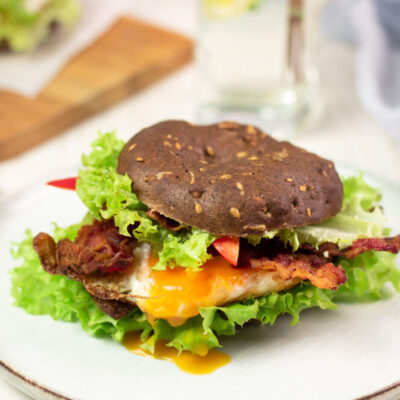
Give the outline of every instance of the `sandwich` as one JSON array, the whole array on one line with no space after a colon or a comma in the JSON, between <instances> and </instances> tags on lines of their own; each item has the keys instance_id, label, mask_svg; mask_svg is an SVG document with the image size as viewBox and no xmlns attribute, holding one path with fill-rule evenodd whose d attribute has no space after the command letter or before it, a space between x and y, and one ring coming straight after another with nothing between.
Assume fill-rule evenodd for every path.
<instances>
[{"instance_id":1,"label":"sandwich","mask_svg":"<svg viewBox=\"0 0 400 400\"><path fill-rule=\"evenodd\" d=\"M78 19L80 8L77 0L0 0L0 49L21 52L31 51L58 31L70 28Z\"/></svg>"},{"instance_id":2,"label":"sandwich","mask_svg":"<svg viewBox=\"0 0 400 400\"><path fill-rule=\"evenodd\" d=\"M384 286L400 291L400 273L394 261L400 247L400 235L389 236L378 191L364 182L361 175L341 179L331 162L288 143L277 141L257 128L228 121L206 126L198 126L182 121L165 121L141 130L126 143L117 138L114 132L102 134L93 142L91 154L82 156L83 166L75 183L74 179L55 183L74 189L89 211L81 223L65 228L55 226L53 234L28 232L25 240L14 249L15 256L23 259L23 263L12 271L12 291L16 305L33 314L49 314L55 319L80 322L84 330L96 336L111 336L119 342L130 331L140 332L143 349L152 353L158 340L165 340L169 346L204 356L212 348L221 346L219 337L238 333L238 328L250 322L272 325L280 314L291 314L293 323L297 323L302 310L312 307L335 309L339 302L381 298Z\"/></svg>"}]
</instances>

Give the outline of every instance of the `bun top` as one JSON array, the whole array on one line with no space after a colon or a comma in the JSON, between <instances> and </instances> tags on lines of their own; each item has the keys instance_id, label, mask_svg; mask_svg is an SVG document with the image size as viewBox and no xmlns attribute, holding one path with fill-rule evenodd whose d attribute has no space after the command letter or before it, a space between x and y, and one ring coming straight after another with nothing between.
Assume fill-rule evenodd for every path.
<instances>
[{"instance_id":1,"label":"bun top","mask_svg":"<svg viewBox=\"0 0 400 400\"><path fill-rule=\"evenodd\" d=\"M293 227L318 223L338 213L341 209L343 190L341 181L331 162L286 142L279 142L251 125L242 125L232 122L226 122L205 126L196 126L183 121L164 121L142 130L127 143L120 154L117 170L120 174L128 174L132 180L132 189L148 207L171 219L209 232L217 236L239 236L260 235L269 230Z\"/></svg>"}]
</instances>

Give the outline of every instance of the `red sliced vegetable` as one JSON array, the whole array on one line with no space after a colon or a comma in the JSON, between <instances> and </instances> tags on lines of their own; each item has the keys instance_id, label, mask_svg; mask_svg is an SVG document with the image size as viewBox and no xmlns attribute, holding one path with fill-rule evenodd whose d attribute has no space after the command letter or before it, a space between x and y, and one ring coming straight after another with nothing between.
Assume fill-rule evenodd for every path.
<instances>
[{"instance_id":1,"label":"red sliced vegetable","mask_svg":"<svg viewBox=\"0 0 400 400\"><path fill-rule=\"evenodd\" d=\"M78 178L79 177L71 177L69 178L62 179L58 180L55 180L47 182L47 185L53 186L59 188L70 190L76 190L76 182Z\"/></svg>"},{"instance_id":2,"label":"red sliced vegetable","mask_svg":"<svg viewBox=\"0 0 400 400\"><path fill-rule=\"evenodd\" d=\"M239 252L239 246L240 238L221 237L223 238L216 239L213 243L214 247L222 257L226 259L232 265L236 266L238 262Z\"/></svg>"}]
</instances>

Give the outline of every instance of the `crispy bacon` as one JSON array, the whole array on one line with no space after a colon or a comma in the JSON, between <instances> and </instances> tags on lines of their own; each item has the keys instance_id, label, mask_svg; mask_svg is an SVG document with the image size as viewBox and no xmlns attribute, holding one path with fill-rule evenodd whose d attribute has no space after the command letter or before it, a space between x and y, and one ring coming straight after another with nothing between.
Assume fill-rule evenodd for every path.
<instances>
[{"instance_id":1,"label":"crispy bacon","mask_svg":"<svg viewBox=\"0 0 400 400\"><path fill-rule=\"evenodd\" d=\"M384 238L367 238L359 239L353 242L352 245L344 249L340 250L336 244L328 242L321 245L318 250L314 249L311 245L307 244L301 245L301 250L310 253L316 254L321 256L326 254L329 259L340 256L348 259L352 259L361 254L370 250L379 251L385 251L397 254L400 249L400 235Z\"/></svg>"},{"instance_id":2,"label":"crispy bacon","mask_svg":"<svg viewBox=\"0 0 400 400\"><path fill-rule=\"evenodd\" d=\"M107 221L94 221L92 225L86 225L81 228L74 243L67 239L62 239L56 244L53 238L47 234L43 233L39 233L33 240L34 249L38 253L41 263L46 271L52 274L66 275L74 279L82 275L88 275L96 272L103 273L110 273L128 268L133 264L133 258L132 249L130 245L133 239L120 235L112 220Z\"/></svg>"},{"instance_id":3,"label":"crispy bacon","mask_svg":"<svg viewBox=\"0 0 400 400\"><path fill-rule=\"evenodd\" d=\"M181 229L182 229L183 225L180 223L172 219L167 217L152 209L149 209L146 213L147 216L152 219L156 221L161 225L166 228L170 230L177 231Z\"/></svg>"},{"instance_id":4,"label":"crispy bacon","mask_svg":"<svg viewBox=\"0 0 400 400\"><path fill-rule=\"evenodd\" d=\"M267 258L251 259L249 261L249 265L253 268L275 271L277 271L281 279L286 280L293 278L298 278L302 280L308 280L315 286L324 289L337 289L338 285L345 283L347 279L345 272L340 265L336 267L333 263L328 262L315 266L309 256L314 256L312 255L298 254L294 253L292 254L278 254L275 258L271 260Z\"/></svg>"},{"instance_id":5,"label":"crispy bacon","mask_svg":"<svg viewBox=\"0 0 400 400\"><path fill-rule=\"evenodd\" d=\"M398 254L400 247L400 235L396 235L398 236L387 238L371 238L359 239L354 242L350 247L341 251L340 254L343 258L352 259L359 255L363 253L371 250L378 251L383 251L390 252L394 254Z\"/></svg>"}]
</instances>

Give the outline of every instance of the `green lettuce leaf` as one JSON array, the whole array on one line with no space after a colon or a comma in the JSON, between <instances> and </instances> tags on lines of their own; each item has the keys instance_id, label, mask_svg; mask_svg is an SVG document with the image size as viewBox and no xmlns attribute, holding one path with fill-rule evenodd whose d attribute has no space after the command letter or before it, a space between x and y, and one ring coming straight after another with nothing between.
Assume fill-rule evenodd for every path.
<instances>
[{"instance_id":1,"label":"green lettuce leaf","mask_svg":"<svg viewBox=\"0 0 400 400\"><path fill-rule=\"evenodd\" d=\"M182 267L188 267L196 270L211 257L206 250L216 238L212 235L195 228L187 227L177 232L168 230L146 215L147 208L131 190L132 182L128 175L122 176L116 172L117 160L124 143L116 138L115 132L100 134L98 139L93 142L91 154L82 157L82 163L85 169L80 170L76 188L77 194L97 219L105 219L114 218L115 225L119 228L121 234L127 236L133 235L137 240L150 243L153 250L157 253L158 261L154 268L160 270L168 267L172 268L178 265Z\"/></svg>"},{"instance_id":2,"label":"green lettuce leaf","mask_svg":"<svg viewBox=\"0 0 400 400\"><path fill-rule=\"evenodd\" d=\"M297 250L302 243L309 243L315 248L326 242L331 242L336 244L342 249L352 244L355 240L365 237L380 237L384 236L386 219L379 205L381 196L378 190L373 188L363 181L362 174L342 179L344 191L341 211L335 216L320 223L291 229L276 230L268 232L263 237L269 239L277 237ZM253 244L258 244L262 237L252 237L248 240Z\"/></svg>"},{"instance_id":3,"label":"green lettuce leaf","mask_svg":"<svg viewBox=\"0 0 400 400\"><path fill-rule=\"evenodd\" d=\"M145 316L137 307L128 317L116 321L99 310L90 296L84 289L81 283L69 279L64 276L50 275L42 269L39 259L32 246L32 233L28 230L26 237L19 245L15 244L13 252L15 258L22 259L22 265L12 270L12 294L15 300L15 305L21 307L30 314L49 314L53 319L69 322L79 321L83 329L90 334L99 337L109 336L120 342L128 331L141 331L145 349L153 352L156 341L162 339L167 341L168 345L176 348L180 351L185 350L204 355L209 348L220 347L219 336L235 335L237 328L252 320L271 325L274 324L279 315L288 314L292 316L292 324L298 323L301 311L308 308L335 309L338 301L353 301L376 300L385 295L388 282L400 293L400 273L395 263L395 255L389 253L369 251L351 260L338 260L346 271L348 282L336 291L319 289L305 282L285 292L273 293L256 299L252 298L222 307L209 307L199 309L200 315L192 318L180 327L172 327L166 320L157 320L154 326L150 325ZM90 215L82 223L63 229L55 226L54 236L56 240L66 237L73 240L82 224L87 223Z\"/></svg>"},{"instance_id":4,"label":"green lettuce leaf","mask_svg":"<svg viewBox=\"0 0 400 400\"><path fill-rule=\"evenodd\" d=\"M5 40L12 51L18 52L31 51L44 40L51 31L51 26L54 22L58 23L64 28L68 28L74 24L78 18L80 11L79 3L75 0L49 0L37 11L31 10L26 7L26 2L22 0L0 0L0 41Z\"/></svg>"}]
</instances>

